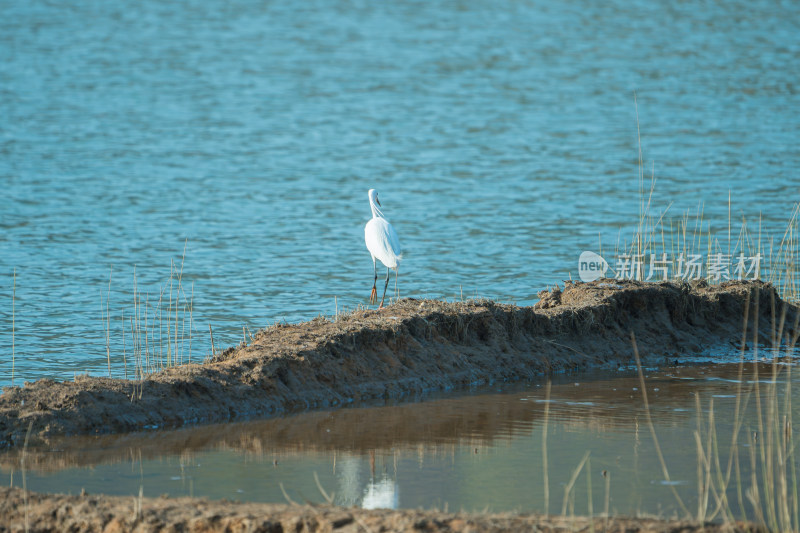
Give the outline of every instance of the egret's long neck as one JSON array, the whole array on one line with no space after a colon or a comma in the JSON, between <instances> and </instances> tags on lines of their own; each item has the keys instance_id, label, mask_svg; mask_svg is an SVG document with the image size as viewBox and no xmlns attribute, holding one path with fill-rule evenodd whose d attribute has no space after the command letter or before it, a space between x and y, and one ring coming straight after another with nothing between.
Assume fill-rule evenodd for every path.
<instances>
[{"instance_id":1,"label":"egret's long neck","mask_svg":"<svg viewBox=\"0 0 800 533\"><path fill-rule=\"evenodd\" d=\"M370 206L372 211L373 218L383 218L383 214L380 209L376 204L375 202L371 200L370 202Z\"/></svg>"}]
</instances>

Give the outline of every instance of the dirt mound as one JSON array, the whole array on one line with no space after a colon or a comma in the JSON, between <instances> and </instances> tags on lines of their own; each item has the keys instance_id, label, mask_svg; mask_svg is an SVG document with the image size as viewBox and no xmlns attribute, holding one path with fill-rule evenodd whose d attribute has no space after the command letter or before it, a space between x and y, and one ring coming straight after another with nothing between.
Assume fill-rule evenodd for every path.
<instances>
[{"instance_id":1,"label":"dirt mound","mask_svg":"<svg viewBox=\"0 0 800 533\"><path fill-rule=\"evenodd\" d=\"M449 302L405 299L385 309L359 311L331 321L321 318L295 325L276 325L258 332L251 344L228 349L209 364L168 368L140 382L82 376L69 383L45 379L6 389L0 397L0 447L20 446L31 423L33 441L59 435L107 433L274 415L289 411L344 405L366 399L395 398L420 391L454 389L492 381L528 379L547 373L629 361L632 357L630 334L635 333L640 353L654 363L720 345L740 346L746 302L751 301L749 332L757 322L760 343L775 342L777 323L789 324L785 334L797 337L798 308L782 302L772 287L761 282L731 282L722 285L624 282L601 280L587 284L572 284L544 295L537 307L520 307L487 301Z\"/></svg>"},{"instance_id":2,"label":"dirt mound","mask_svg":"<svg viewBox=\"0 0 800 533\"><path fill-rule=\"evenodd\" d=\"M82 495L78 496L26 494L20 489L0 488L0 515L5 519L0 531L80 531L84 532L167 531L216 532L241 531L281 532L287 531L306 532L414 531L433 532L589 531L626 532L667 532L762 531L755 526L742 524L724 525L682 521L665 521L646 518L602 518L564 517L527 514L475 514L414 510L370 510L325 506L242 503L184 498L138 498Z\"/></svg>"}]
</instances>

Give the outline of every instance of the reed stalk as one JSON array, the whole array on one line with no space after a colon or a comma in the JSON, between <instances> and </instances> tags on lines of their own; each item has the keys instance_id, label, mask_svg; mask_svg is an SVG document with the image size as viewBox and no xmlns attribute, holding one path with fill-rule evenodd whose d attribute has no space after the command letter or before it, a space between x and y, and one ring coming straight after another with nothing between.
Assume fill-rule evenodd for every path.
<instances>
[{"instance_id":1,"label":"reed stalk","mask_svg":"<svg viewBox=\"0 0 800 533\"><path fill-rule=\"evenodd\" d=\"M549 514L549 487L548 464L547 441L550 403L551 383L549 379L546 384L545 395L545 399L544 422L542 432L543 475L544 491L544 510L545 514Z\"/></svg>"},{"instance_id":2,"label":"reed stalk","mask_svg":"<svg viewBox=\"0 0 800 533\"><path fill-rule=\"evenodd\" d=\"M110 322L109 303L112 277L113 273L113 264L110 269L109 279L106 300L106 307L105 312L106 316L105 327L105 332L106 350L108 370L108 376L111 377L111 366L110 343ZM101 296L101 304L102 302L102 294Z\"/></svg>"},{"instance_id":3,"label":"reed stalk","mask_svg":"<svg viewBox=\"0 0 800 533\"><path fill-rule=\"evenodd\" d=\"M590 456L590 451L587 451L579 463L574 470L568 482L565 487L564 494L564 499L562 505L562 516L566 516L568 503L569 503L572 490L579 476Z\"/></svg>"},{"instance_id":4,"label":"reed stalk","mask_svg":"<svg viewBox=\"0 0 800 533\"><path fill-rule=\"evenodd\" d=\"M22 453L20 458L22 475L23 485L24 520L24 527L26 533L30 530L29 513L29 508L26 473L26 461L28 444L33 425L33 421L31 421L26 432Z\"/></svg>"},{"instance_id":5,"label":"reed stalk","mask_svg":"<svg viewBox=\"0 0 800 533\"><path fill-rule=\"evenodd\" d=\"M15 301L16 279L16 269L15 267L13 272L12 293L12 361L11 382L12 387L14 383L15 369Z\"/></svg>"},{"instance_id":6,"label":"reed stalk","mask_svg":"<svg viewBox=\"0 0 800 533\"><path fill-rule=\"evenodd\" d=\"M635 360L640 382L646 418L660 465L661 465L664 478L667 482L682 511L688 516L692 516L688 510L671 481L668 469L655 431L655 427L652 420L646 388L646 385L639 354L634 333L631 331L631 340L633 348Z\"/></svg>"}]
</instances>

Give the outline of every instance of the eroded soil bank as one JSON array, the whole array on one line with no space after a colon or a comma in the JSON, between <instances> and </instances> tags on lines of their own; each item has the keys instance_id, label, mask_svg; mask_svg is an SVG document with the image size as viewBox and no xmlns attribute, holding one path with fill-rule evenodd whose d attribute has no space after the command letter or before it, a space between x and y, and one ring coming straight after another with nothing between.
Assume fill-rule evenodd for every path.
<instances>
[{"instance_id":1,"label":"eroded soil bank","mask_svg":"<svg viewBox=\"0 0 800 533\"><path fill-rule=\"evenodd\" d=\"M797 338L798 307L784 304L771 286L760 282L731 282L716 286L601 280L587 284L574 284L542 294L536 308L507 305L486 301L449 302L405 299L385 309L359 311L331 321L319 318L302 324L272 326L257 333L251 343L226 350L211 363L168 368L140 382L85 376L66 383L45 379L6 389L0 397L0 447L21 446L30 425L32 443L60 435L107 433L267 416L295 410L335 406L371 398L393 398L428 390L457 389L484 382L528 379L548 373L627 362L632 359L631 332L635 334L638 348L644 359L654 363L721 346L735 350L740 345L748 300L748 340L752 343L756 324L760 342L770 344L776 336Z\"/></svg>"},{"instance_id":2,"label":"eroded soil bank","mask_svg":"<svg viewBox=\"0 0 800 533\"><path fill-rule=\"evenodd\" d=\"M243 503L184 498L143 498L82 495L74 496L27 493L20 489L2 488L0 492L0 516L4 518L0 531L70 531L114 533L131 531L248 532L376 532L516 532L525 531L558 532L574 531L639 532L748 532L767 531L748 524L719 524L620 517L604 518L564 517L529 514L476 514L413 510L370 510L324 506Z\"/></svg>"}]
</instances>

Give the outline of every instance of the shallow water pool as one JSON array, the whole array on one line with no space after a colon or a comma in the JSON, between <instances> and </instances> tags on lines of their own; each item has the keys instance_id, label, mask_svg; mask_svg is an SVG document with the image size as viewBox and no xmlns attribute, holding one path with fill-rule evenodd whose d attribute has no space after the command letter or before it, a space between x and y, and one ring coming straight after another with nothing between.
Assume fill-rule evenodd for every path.
<instances>
[{"instance_id":1,"label":"shallow water pool","mask_svg":"<svg viewBox=\"0 0 800 533\"><path fill-rule=\"evenodd\" d=\"M639 379L634 368L596 374L559 376L549 386L545 381L485 388L466 394L429 396L413 402L308 413L284 418L156 432L65 440L47 450L32 450L27 457L26 485L33 491L127 495L189 495L247 501L280 502L324 501L321 488L339 505L398 508L431 508L477 511L539 511L600 514L607 508L612 513L685 516L674 490L691 514L698 510L698 459L695 431L707 445L712 404L719 463L726 473L731 449L738 453L739 481L732 469L727 493L732 514L743 517L736 487L750 488L751 452L766 441L757 423L757 396L765 418L768 411L772 366L763 362L758 369L758 388L752 364L746 365L740 378L738 365L685 365L645 372L650 413L669 474L664 475L649 427ZM798 406L798 372L790 365L780 364L776 399L782 411L787 392ZM18 451L1 458L2 471L8 482L21 487ZM742 422L735 448L731 446L738 395ZM752 508L746 503L743 510L753 519Z\"/></svg>"}]
</instances>

